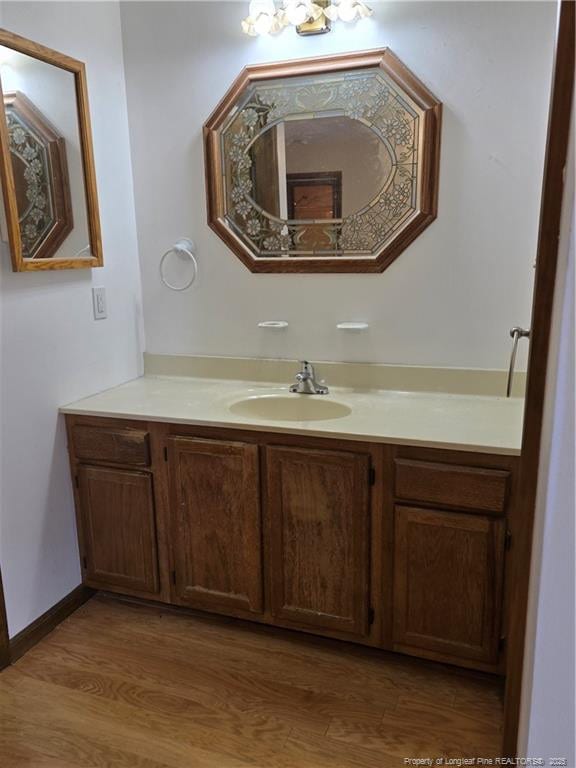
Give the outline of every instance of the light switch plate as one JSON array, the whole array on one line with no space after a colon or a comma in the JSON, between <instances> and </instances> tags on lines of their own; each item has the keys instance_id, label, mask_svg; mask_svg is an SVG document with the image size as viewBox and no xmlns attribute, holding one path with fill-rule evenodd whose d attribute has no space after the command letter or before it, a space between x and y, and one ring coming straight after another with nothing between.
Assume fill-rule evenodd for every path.
<instances>
[{"instance_id":1,"label":"light switch plate","mask_svg":"<svg viewBox=\"0 0 576 768\"><path fill-rule=\"evenodd\" d=\"M94 320L107 319L106 296L105 287L101 286L92 288Z\"/></svg>"}]
</instances>

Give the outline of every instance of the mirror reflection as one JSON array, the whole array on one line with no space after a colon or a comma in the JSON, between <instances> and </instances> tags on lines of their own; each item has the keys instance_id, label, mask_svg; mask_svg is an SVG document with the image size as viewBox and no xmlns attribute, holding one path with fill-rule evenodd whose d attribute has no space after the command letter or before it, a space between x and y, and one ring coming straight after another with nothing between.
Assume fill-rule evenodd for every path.
<instances>
[{"instance_id":1,"label":"mirror reflection","mask_svg":"<svg viewBox=\"0 0 576 768\"><path fill-rule=\"evenodd\" d=\"M255 202L265 211L274 216L289 220L338 219L349 216L368 206L385 186L393 167L393 159L386 145L377 133L360 121L343 115L308 119L286 119L258 136L251 148L253 195Z\"/></svg>"},{"instance_id":2,"label":"mirror reflection","mask_svg":"<svg viewBox=\"0 0 576 768\"><path fill-rule=\"evenodd\" d=\"M9 151L14 183L23 259L27 261L69 259L92 259L76 96L76 81L73 73L6 46L0 46L0 75L9 142Z\"/></svg>"}]
</instances>

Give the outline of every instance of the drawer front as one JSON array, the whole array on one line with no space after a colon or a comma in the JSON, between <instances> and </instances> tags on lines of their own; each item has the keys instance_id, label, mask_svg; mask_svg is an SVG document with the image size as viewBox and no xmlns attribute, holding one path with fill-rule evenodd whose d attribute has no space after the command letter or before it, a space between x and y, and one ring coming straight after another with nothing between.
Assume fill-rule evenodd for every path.
<instances>
[{"instance_id":1,"label":"drawer front","mask_svg":"<svg viewBox=\"0 0 576 768\"><path fill-rule=\"evenodd\" d=\"M510 475L509 471L429 462L406 459L395 459L395 494L398 499L409 501L416 501L473 510L503 514L506 508Z\"/></svg>"},{"instance_id":2,"label":"drawer front","mask_svg":"<svg viewBox=\"0 0 576 768\"><path fill-rule=\"evenodd\" d=\"M133 466L145 467L150 465L149 433L145 431L118 427L100 427L85 425L75 425L72 430L72 438L74 453L77 460L84 461L94 461Z\"/></svg>"}]
</instances>

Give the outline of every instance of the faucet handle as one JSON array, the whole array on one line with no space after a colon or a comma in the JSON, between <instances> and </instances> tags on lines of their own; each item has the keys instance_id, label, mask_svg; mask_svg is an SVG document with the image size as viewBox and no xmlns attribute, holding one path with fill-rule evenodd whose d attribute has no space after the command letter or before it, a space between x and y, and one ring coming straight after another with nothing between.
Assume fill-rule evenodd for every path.
<instances>
[{"instance_id":1,"label":"faucet handle","mask_svg":"<svg viewBox=\"0 0 576 768\"><path fill-rule=\"evenodd\" d=\"M315 395L328 393L328 387L322 384L317 383L315 379L315 373L313 365L307 360L300 361L301 369L295 376L297 383L290 386L290 391L300 394Z\"/></svg>"}]
</instances>

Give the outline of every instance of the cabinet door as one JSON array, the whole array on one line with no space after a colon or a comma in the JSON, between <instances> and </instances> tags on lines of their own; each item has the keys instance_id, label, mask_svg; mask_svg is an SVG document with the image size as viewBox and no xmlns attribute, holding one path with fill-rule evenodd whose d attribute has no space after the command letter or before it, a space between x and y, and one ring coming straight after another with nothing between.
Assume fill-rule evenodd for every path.
<instances>
[{"instance_id":1,"label":"cabinet door","mask_svg":"<svg viewBox=\"0 0 576 768\"><path fill-rule=\"evenodd\" d=\"M502 575L504 555L504 520L481 515L399 506L395 510L394 617L394 649L402 650L422 649L451 657L495 663L498 658Z\"/></svg>"},{"instance_id":2,"label":"cabinet door","mask_svg":"<svg viewBox=\"0 0 576 768\"><path fill-rule=\"evenodd\" d=\"M80 503L81 534L86 583L119 591L123 588L144 593L156 593L159 588L155 519L151 476L143 472L80 465L78 469L78 479Z\"/></svg>"},{"instance_id":3,"label":"cabinet door","mask_svg":"<svg viewBox=\"0 0 576 768\"><path fill-rule=\"evenodd\" d=\"M173 541L176 597L181 601L200 608L257 613L262 612L262 568L261 519L259 493L258 447L247 443L183 438L170 440L175 502L173 521Z\"/></svg>"},{"instance_id":4,"label":"cabinet door","mask_svg":"<svg viewBox=\"0 0 576 768\"><path fill-rule=\"evenodd\" d=\"M277 447L270 447L266 451L267 474L267 516L270 547L270 582L272 615L284 623L293 623L298 626L338 631L364 637L368 631L369 587L369 478L370 460L368 455L346 452Z\"/></svg>"}]
</instances>

